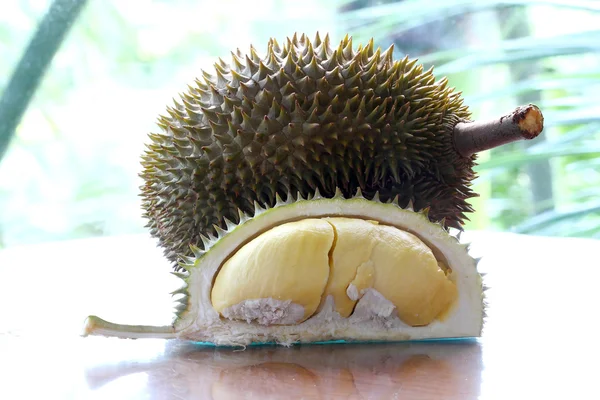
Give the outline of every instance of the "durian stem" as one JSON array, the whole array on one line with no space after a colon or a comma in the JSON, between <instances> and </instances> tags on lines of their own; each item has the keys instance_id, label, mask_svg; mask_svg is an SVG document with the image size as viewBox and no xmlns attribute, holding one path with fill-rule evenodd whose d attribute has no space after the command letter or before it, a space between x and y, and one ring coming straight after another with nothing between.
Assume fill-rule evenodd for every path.
<instances>
[{"instance_id":1,"label":"durian stem","mask_svg":"<svg viewBox=\"0 0 600 400\"><path fill-rule=\"evenodd\" d=\"M530 105L517 107L513 112L498 119L480 122L462 122L457 124L454 129L454 141L456 150L464 157L468 157L476 153L516 141L521 140L530 140L535 138L542 132L544 119L542 113L538 107L532 104L528 104Z\"/></svg>"},{"instance_id":2,"label":"durian stem","mask_svg":"<svg viewBox=\"0 0 600 400\"><path fill-rule=\"evenodd\" d=\"M86 320L82 336L96 335L113 337L134 339L143 338L156 338L167 339L176 337L175 329L171 326L154 326L132 325L124 325L111 323L95 316L89 316Z\"/></svg>"}]
</instances>

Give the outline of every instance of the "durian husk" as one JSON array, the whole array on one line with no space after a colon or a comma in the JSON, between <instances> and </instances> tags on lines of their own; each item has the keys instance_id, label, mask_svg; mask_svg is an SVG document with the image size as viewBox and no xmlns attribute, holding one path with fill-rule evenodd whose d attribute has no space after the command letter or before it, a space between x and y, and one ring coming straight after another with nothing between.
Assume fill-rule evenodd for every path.
<instances>
[{"instance_id":1,"label":"durian husk","mask_svg":"<svg viewBox=\"0 0 600 400\"><path fill-rule=\"evenodd\" d=\"M338 188L348 199L359 189L369 200L377 193L384 201L398 197L399 205L407 207L410 202L417 210L428 208L430 217L450 227L459 228L471 207L466 200L476 195L470 190L475 156L463 157L455 150L453 130L457 123L469 120L470 114L459 93L449 86L446 78L436 80L433 72L407 57L393 60L393 46L384 51L375 47L373 40L355 48L351 37L346 36L337 46L317 34L313 41L304 35L287 38L281 46L275 39L269 40L266 53L262 58L252 46L247 55L238 50L233 52L229 63L219 59L211 72L203 72L159 119L159 132L150 134L148 148L142 158L144 184L142 190L143 207L151 234L158 238L167 258L179 269L176 259L182 255L192 256L189 244L202 248L200 235L217 234L215 226L226 229L225 219L239 223L238 210L251 215L255 201L265 208L274 207L277 197L290 193L311 196L318 190L324 197L332 197Z\"/></svg>"}]
</instances>

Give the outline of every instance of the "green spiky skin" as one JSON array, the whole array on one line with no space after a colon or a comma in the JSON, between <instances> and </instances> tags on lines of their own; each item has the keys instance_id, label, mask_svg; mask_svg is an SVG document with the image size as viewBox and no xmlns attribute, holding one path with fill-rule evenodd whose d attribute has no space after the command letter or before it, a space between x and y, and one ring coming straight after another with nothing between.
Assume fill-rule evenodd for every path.
<instances>
[{"instance_id":1,"label":"green spiky skin","mask_svg":"<svg viewBox=\"0 0 600 400\"><path fill-rule=\"evenodd\" d=\"M411 202L416 210L427 208L433 221L445 220L445 226L460 227L470 207L466 200L474 195L470 188L475 157L462 157L454 150L452 132L456 123L469 119L469 113L459 94L448 88L446 78L436 82L433 73L407 58L393 61L393 48L383 51L374 48L373 41L354 50L351 39L347 37L335 48L330 47L329 38L310 40L303 35L288 38L282 47L273 39L269 41L267 55L262 59L253 48L245 57L239 50L232 54L231 65L219 59L213 74L203 72L203 81L197 80L158 123L162 132L150 135L151 142L142 159L144 185L142 189L143 205L151 234L158 238L168 260L191 254L190 245L203 246L199 235L215 233L214 226L225 227L226 220L238 222L238 210L251 214L254 200L266 208L273 206L277 194L298 193L306 197L318 190L326 197L332 197L338 187L347 198L354 195L359 187L366 198L378 192L383 200L398 196L401 207Z\"/></svg>"}]
</instances>

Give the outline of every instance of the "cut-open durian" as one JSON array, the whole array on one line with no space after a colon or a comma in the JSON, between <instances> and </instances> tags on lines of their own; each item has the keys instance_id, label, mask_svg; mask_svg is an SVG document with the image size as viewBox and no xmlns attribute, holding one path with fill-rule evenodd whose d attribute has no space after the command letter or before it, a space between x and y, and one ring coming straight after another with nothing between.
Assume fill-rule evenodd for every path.
<instances>
[{"instance_id":1,"label":"cut-open durian","mask_svg":"<svg viewBox=\"0 0 600 400\"><path fill-rule=\"evenodd\" d=\"M360 193L348 200L339 194L329 199L317 195L309 199L288 197L287 201L279 200L274 207L267 210L257 205L253 216L240 213L240 224L230 224L230 230L219 230L218 237L204 238L205 250L194 247L195 256L187 258L180 264L184 271L175 273L184 280L184 285L177 293L182 306L173 325L164 327L133 327L108 323L96 317L89 317L85 332L122 337L174 337L225 345L246 345L257 342L273 342L285 344L334 340L361 341L381 341L480 336L484 311L481 275L477 272L475 260L468 255L467 248L445 230L441 224L430 222L426 212L416 212L410 207L403 209L395 202L386 203L365 199ZM302 309L299 315L292 307L304 301L302 288L294 292L268 285L263 290L279 292L276 296L247 298L263 307L246 306L248 313L219 313L213 303L213 292L224 265L255 240L277 228L298 221L304 221L309 230L315 226L310 251L294 252L292 259L281 253L302 243L293 243L295 231L301 236L301 229L291 230L292 243L288 246L271 249L275 256L261 261L277 263L271 267L283 270L296 267L306 268L295 273L304 276L303 283L319 284L316 305L313 296L309 314ZM389 227L407 233L425 260L408 265L401 260L382 260L398 269L408 267L406 273L397 275L383 291L371 283L358 289L352 284L358 276L355 272L346 286L346 296L337 305L333 293L327 294L325 289L331 278L330 263L335 234L311 221L320 221L330 228L328 220L343 217L346 223L359 220L375 226ZM456 289L449 297L451 302L438 311L432 321L422 325L402 316L408 312L411 298L404 298L404 307L399 308L381 292L389 297L420 285L426 290L428 284L439 285L440 279L429 280L419 269L428 267L429 256L442 266L439 270L446 282ZM239 297L242 291L260 290L255 281L246 275L235 284L224 277L220 291ZM380 271L380 260L371 260L371 281L377 281L379 272L386 281L386 271ZM411 295L418 301L412 308L427 309L419 290ZM315 273L315 252L324 254L319 261L327 267ZM282 276L288 289L302 283ZM352 291L356 300L348 313L347 303L353 301ZM306 265L301 262L305 257L312 261ZM392 287L398 287L398 293L389 292ZM267 240L262 245L267 248L271 243ZM271 265L261 265L268 271ZM320 234L326 240L317 240Z\"/></svg>"},{"instance_id":2,"label":"cut-open durian","mask_svg":"<svg viewBox=\"0 0 600 400\"><path fill-rule=\"evenodd\" d=\"M233 52L231 65L220 59L213 74L205 73L158 122L162 132L150 135L151 142L143 158L143 205L150 229L185 285L174 293L178 298L177 315L172 325L162 327L118 325L90 315L83 334L138 338L148 337L179 338L225 345L246 345L258 342L292 343L330 341L389 341L480 336L484 315L482 279L466 247L448 232L452 228L460 229L466 212L473 211L466 200L476 195L469 188L474 177L475 153L517 140L535 138L543 128L543 115L535 105L520 107L508 115L485 122L472 122L459 94L408 57L394 62L392 48L382 52L370 43L355 50L348 35L333 49L328 36L311 40L296 35L281 46L272 38L266 56L261 59L253 47L248 55Z\"/></svg>"}]
</instances>

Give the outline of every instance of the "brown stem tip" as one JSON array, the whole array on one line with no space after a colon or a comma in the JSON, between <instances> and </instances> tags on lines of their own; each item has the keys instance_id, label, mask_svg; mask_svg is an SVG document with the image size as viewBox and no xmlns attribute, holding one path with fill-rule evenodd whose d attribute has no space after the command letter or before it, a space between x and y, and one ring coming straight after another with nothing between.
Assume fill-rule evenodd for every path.
<instances>
[{"instance_id":1,"label":"brown stem tip","mask_svg":"<svg viewBox=\"0 0 600 400\"><path fill-rule=\"evenodd\" d=\"M457 124L454 129L454 141L456 149L462 156L467 157L479 152L493 148L519 140L530 140L535 138L542 132L544 119L542 113L538 107L532 104L528 104L530 105L517 107L511 114L490 121L478 122L462 122Z\"/></svg>"}]
</instances>

